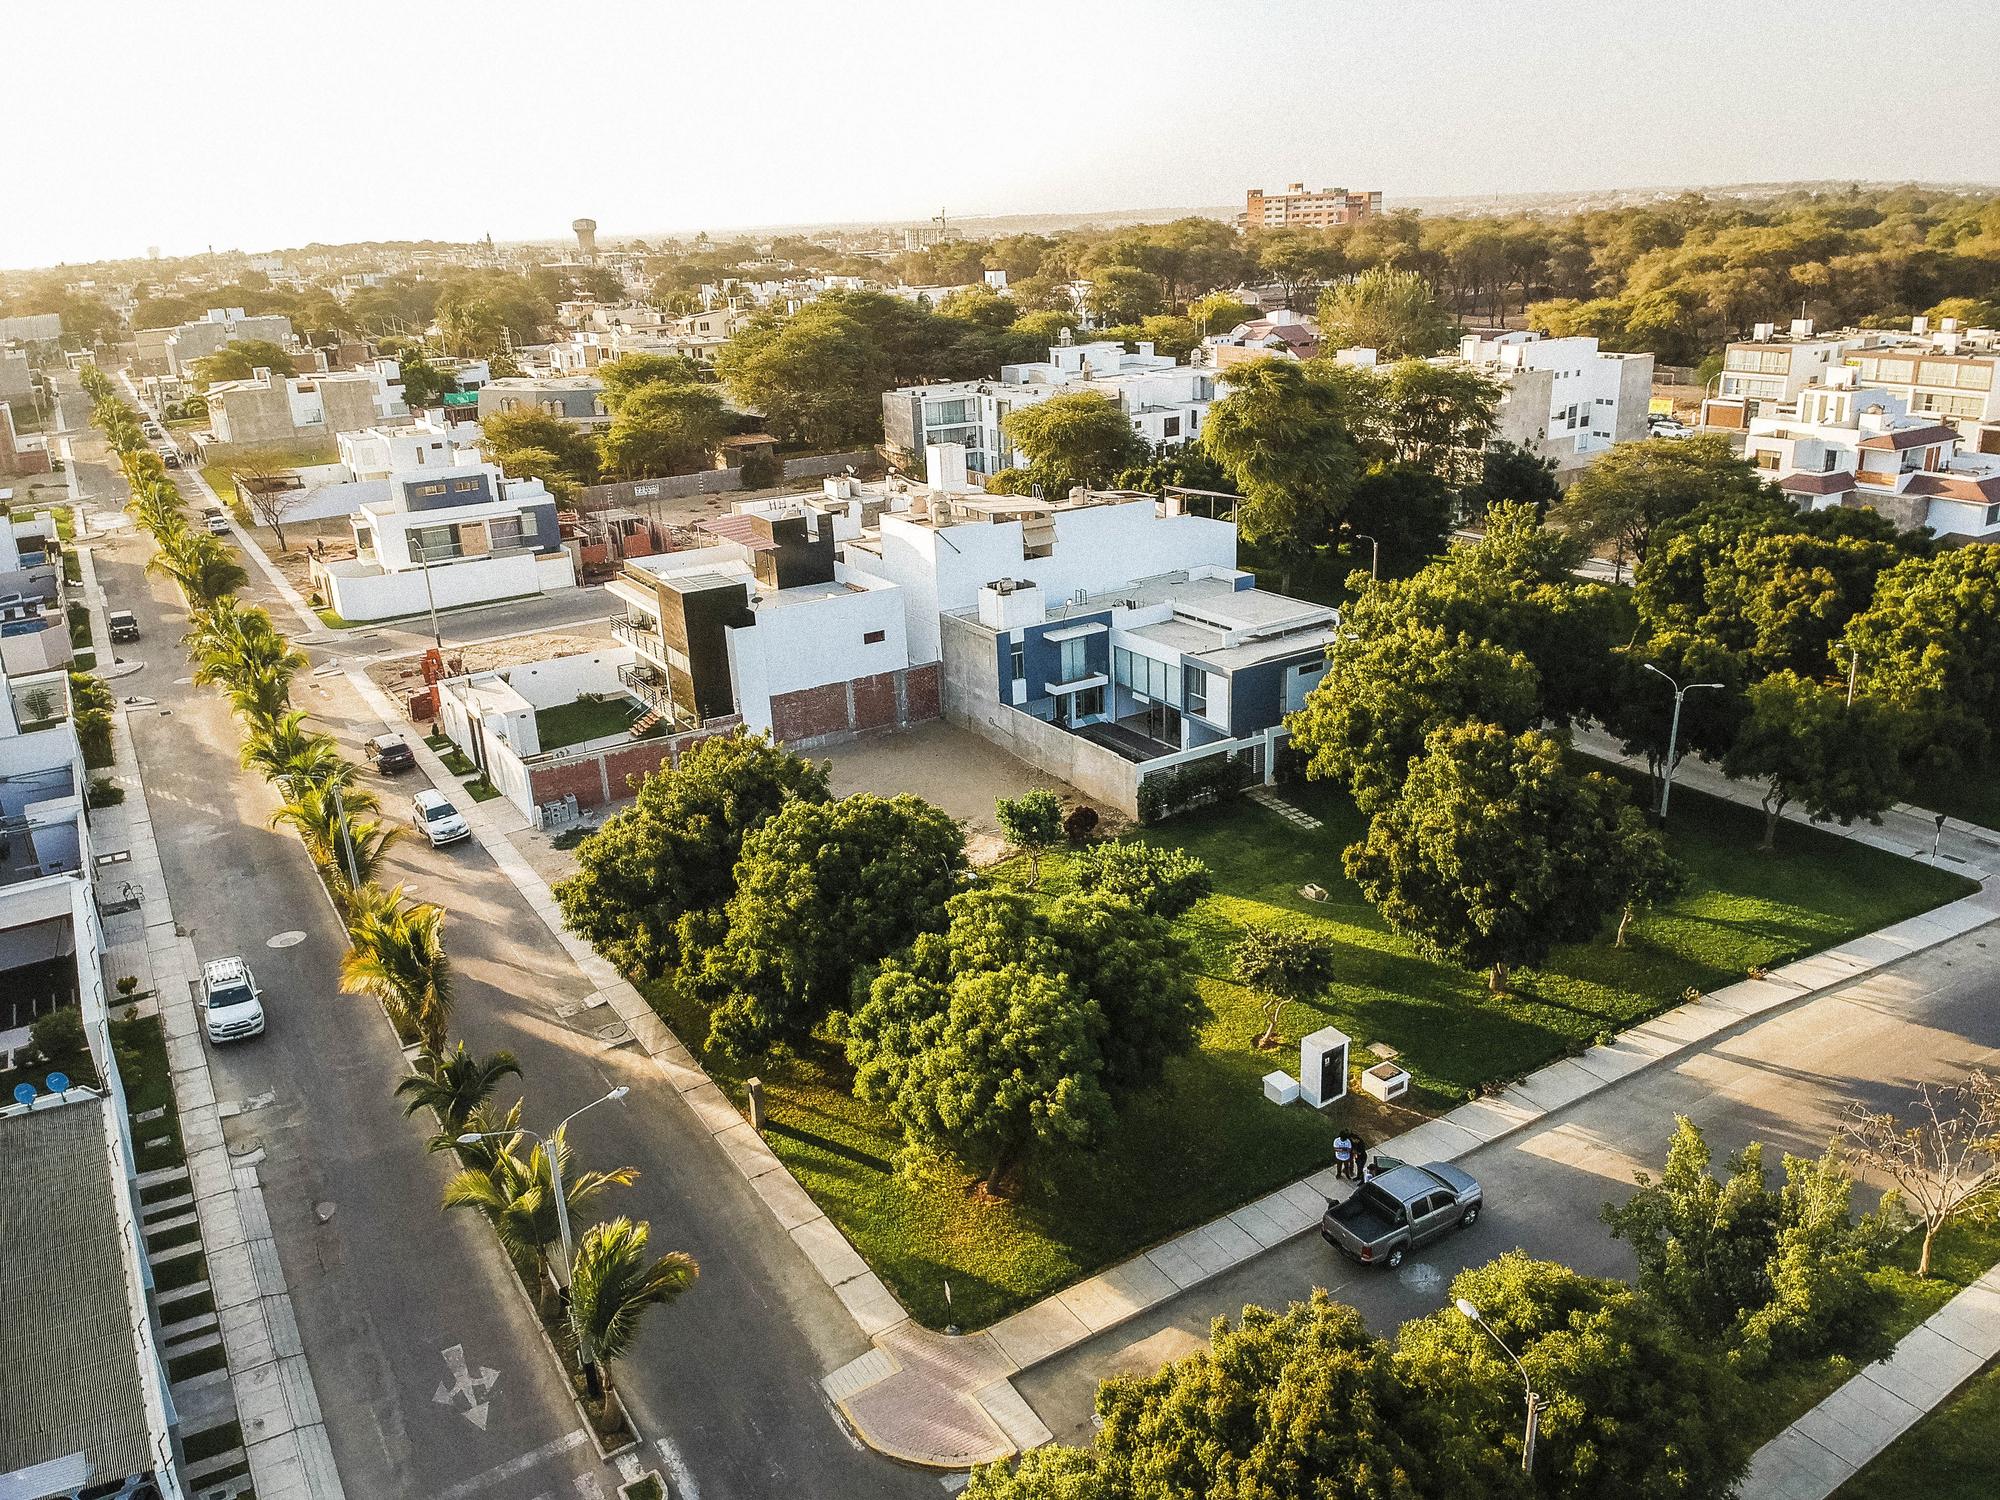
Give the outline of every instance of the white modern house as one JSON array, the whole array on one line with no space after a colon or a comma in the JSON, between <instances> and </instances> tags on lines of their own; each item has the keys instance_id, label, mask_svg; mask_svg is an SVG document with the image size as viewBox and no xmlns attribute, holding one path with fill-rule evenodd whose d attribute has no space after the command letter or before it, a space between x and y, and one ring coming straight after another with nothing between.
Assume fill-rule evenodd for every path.
<instances>
[{"instance_id":1,"label":"white modern house","mask_svg":"<svg viewBox=\"0 0 2000 1500\"><path fill-rule=\"evenodd\" d=\"M1755 418L1745 439L1745 455L1780 491L1805 508L1862 507L1874 509L1906 528L1922 526L1946 541L2000 541L2000 454L1969 450L1959 429L1931 414L1909 412L1905 397L1863 381L1857 368L1843 364L1801 390L1792 413Z\"/></svg>"},{"instance_id":2,"label":"white modern house","mask_svg":"<svg viewBox=\"0 0 2000 1500\"><path fill-rule=\"evenodd\" d=\"M1048 360L1003 366L997 379L942 383L892 390L883 395L886 442L914 456L937 445L962 447L967 470L983 476L1023 462L1006 438L1002 424L1009 413L1062 393L1092 391L1120 404L1137 434L1151 445L1179 446L1197 435L1216 394L1216 372L1210 367L1180 365L1142 341L1132 352L1116 340L1052 345Z\"/></svg>"},{"instance_id":3,"label":"white modern house","mask_svg":"<svg viewBox=\"0 0 2000 1500\"><path fill-rule=\"evenodd\" d=\"M497 465L478 463L398 472L387 481L387 497L360 503L351 517L357 554L353 560L316 559L312 582L333 611L347 621L377 620L559 591L576 586L573 562L560 539L554 499L537 478L509 479Z\"/></svg>"}]
</instances>

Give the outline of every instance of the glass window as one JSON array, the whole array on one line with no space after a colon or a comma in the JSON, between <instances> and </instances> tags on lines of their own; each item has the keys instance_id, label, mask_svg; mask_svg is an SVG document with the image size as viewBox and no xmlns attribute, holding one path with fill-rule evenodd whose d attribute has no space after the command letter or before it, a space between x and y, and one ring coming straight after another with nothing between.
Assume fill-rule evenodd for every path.
<instances>
[{"instance_id":1,"label":"glass window","mask_svg":"<svg viewBox=\"0 0 2000 1500\"><path fill-rule=\"evenodd\" d=\"M1205 715L1208 710L1208 695L1206 683L1207 672L1192 663L1183 663L1183 710L1192 714Z\"/></svg>"},{"instance_id":2,"label":"glass window","mask_svg":"<svg viewBox=\"0 0 2000 1500\"><path fill-rule=\"evenodd\" d=\"M520 547L523 541L523 525L519 516L494 518L488 522L489 544L493 550Z\"/></svg>"},{"instance_id":3,"label":"glass window","mask_svg":"<svg viewBox=\"0 0 2000 1500\"><path fill-rule=\"evenodd\" d=\"M1019 640L1010 645L1010 678L1016 682L1025 678L1025 644Z\"/></svg>"},{"instance_id":4,"label":"glass window","mask_svg":"<svg viewBox=\"0 0 2000 1500\"><path fill-rule=\"evenodd\" d=\"M881 643L887 638L884 630L871 630L863 633L863 644L874 644Z\"/></svg>"},{"instance_id":5,"label":"glass window","mask_svg":"<svg viewBox=\"0 0 2000 1500\"><path fill-rule=\"evenodd\" d=\"M1086 637L1073 637L1060 642L1060 682L1074 681L1086 675Z\"/></svg>"},{"instance_id":6,"label":"glass window","mask_svg":"<svg viewBox=\"0 0 2000 1500\"><path fill-rule=\"evenodd\" d=\"M1103 712L1103 700L1104 690L1102 686L1095 686L1074 694L1074 715L1079 718L1098 715Z\"/></svg>"}]
</instances>

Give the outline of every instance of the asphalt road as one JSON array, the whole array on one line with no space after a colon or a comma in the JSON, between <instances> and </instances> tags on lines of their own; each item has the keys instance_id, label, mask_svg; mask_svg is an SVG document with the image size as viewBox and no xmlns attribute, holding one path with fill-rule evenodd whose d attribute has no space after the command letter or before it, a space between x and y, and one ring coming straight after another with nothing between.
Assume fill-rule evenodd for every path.
<instances>
[{"instance_id":1,"label":"asphalt road","mask_svg":"<svg viewBox=\"0 0 2000 1500\"><path fill-rule=\"evenodd\" d=\"M389 1098L402 1064L389 1029L372 1005L336 994L341 929L297 841L266 829L275 794L235 764L239 733L214 693L194 688L178 644L184 613L169 584L142 571L151 543L133 532L97 543L98 575L111 601L140 614L143 642L122 652L148 665L114 687L158 700L132 718L178 918L204 958L239 952L250 958L267 993L268 1034L215 1056L219 1097L271 1101L231 1122L231 1143L262 1145L270 1212L338 1462L351 1496L533 1500L610 1492L610 1474L571 1443L579 1425L484 1226L437 1207L447 1168ZM385 875L446 906L457 979L457 1031L479 1052L507 1047L523 1062L528 1124L543 1127L622 1082L632 1095L577 1122L570 1137L584 1165L639 1167L639 1183L602 1201L606 1210L651 1221L656 1250L686 1249L702 1266L699 1285L678 1303L652 1314L618 1381L661 1465L690 1497L937 1495L937 1480L860 1449L825 1406L817 1379L868 1347L838 1302L653 1066L633 1049L607 1048L589 1029L612 1018L602 1011L570 1013L589 988L560 947L476 843L440 851L405 842ZM360 741L379 729L341 676L301 678L294 697L358 759ZM435 1400L457 1346L473 1371L498 1370L483 1430L464 1415L469 1399ZM78 467L85 494L116 504L117 473L87 457ZM401 819L417 781L378 785L387 816ZM285 628L289 615L258 578L249 590Z\"/></svg>"},{"instance_id":2,"label":"asphalt road","mask_svg":"<svg viewBox=\"0 0 2000 1500\"><path fill-rule=\"evenodd\" d=\"M1478 1224L1419 1251L1396 1271L1358 1269L1311 1233L1028 1372L1014 1383L1061 1442L1086 1443L1091 1433L1091 1400L1099 1380L1118 1372L1143 1373L1202 1344L1215 1315L1237 1316L1244 1305L1282 1306L1324 1286L1384 1333L1443 1306L1450 1277L1518 1246L1592 1274L1630 1278L1636 1271L1628 1245L1612 1240L1596 1216L1603 1203L1626 1196L1636 1170L1659 1170L1673 1116L1684 1113L1702 1127L1718 1160L1753 1139L1767 1143L1766 1166L1778 1170L1778 1151L1816 1155L1834 1134L1849 1100L1897 1108L1919 1082L1956 1076L1972 1065L2000 1066L2000 1012L1991 1001L2000 979L2000 927L1988 926L1901 964L1712 1039L1671 1065L1650 1069L1461 1160L1482 1183L1487 1207Z\"/></svg>"}]
</instances>

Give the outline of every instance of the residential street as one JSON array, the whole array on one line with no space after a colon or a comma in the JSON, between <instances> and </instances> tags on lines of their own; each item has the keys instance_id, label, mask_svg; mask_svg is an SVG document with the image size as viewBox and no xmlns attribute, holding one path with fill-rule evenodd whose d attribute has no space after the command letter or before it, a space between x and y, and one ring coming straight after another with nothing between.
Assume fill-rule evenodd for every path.
<instances>
[{"instance_id":1,"label":"residential street","mask_svg":"<svg viewBox=\"0 0 2000 1500\"><path fill-rule=\"evenodd\" d=\"M2000 1064L2000 1018L1990 1000L2000 979L2000 930L1989 925L1881 972L1722 1035L1671 1065L1644 1070L1524 1131L1459 1159L1485 1188L1486 1211L1475 1228L1435 1244L1393 1272L1361 1269L1343 1260L1314 1233L1294 1241L1019 1376L1013 1382L1060 1442L1088 1441L1094 1387L1112 1373L1147 1371L1203 1342L1215 1315L1236 1316L1244 1304L1283 1305L1322 1285L1359 1309L1378 1332L1439 1309L1451 1276L1517 1246L1592 1274L1631 1277L1635 1269L1628 1247L1611 1239L1596 1217L1601 1204L1625 1192L1636 1169L1658 1173L1672 1118L1684 1113L1701 1125L1719 1157L1753 1139L1767 1142L1767 1167L1777 1170L1779 1150L1816 1155L1834 1132L1848 1100L1899 1106L1918 1082L1954 1077L1970 1066Z\"/></svg>"},{"instance_id":2,"label":"residential street","mask_svg":"<svg viewBox=\"0 0 2000 1500\"><path fill-rule=\"evenodd\" d=\"M341 928L296 839L267 830L276 794L235 763L240 736L216 693L194 687L179 646L184 610L166 582L142 572L150 543L131 530L97 544L97 573L110 600L140 615L144 669L114 682L119 696L157 699L131 713L178 914L203 958L241 952L259 972L272 1022L265 1037L216 1056L217 1092L247 1105L230 1126L231 1147L264 1149L263 1180L318 1392L350 1495L451 1499L608 1495L617 1478L595 1460L496 1246L482 1224L437 1206L448 1168L390 1096L402 1068L392 1034L372 1003L337 995ZM571 1137L582 1165L638 1167L639 1183L604 1200L605 1211L651 1220L655 1250L685 1249L701 1263L701 1282L677 1305L655 1312L618 1381L644 1432L661 1443L642 1457L677 1478L679 1494L715 1497L935 1495L937 1481L858 1449L823 1405L817 1377L867 1348L850 1318L648 1060L592 1034L610 1015L579 1008L590 986L489 858L472 842L441 851L405 842L385 876L448 908L460 1033L481 1053L507 1047L522 1061L528 1124L540 1128L621 1083L632 1096L579 1122ZM294 695L358 759L361 740L378 729L341 676L301 677ZM91 437L78 436L82 493L114 507L123 487ZM451 1393L455 1349L477 1382L484 1367L498 1372L483 1428L467 1414L471 1396ZM403 822L416 781L378 785L386 817ZM270 605L282 629L294 623L255 573L245 596Z\"/></svg>"}]
</instances>

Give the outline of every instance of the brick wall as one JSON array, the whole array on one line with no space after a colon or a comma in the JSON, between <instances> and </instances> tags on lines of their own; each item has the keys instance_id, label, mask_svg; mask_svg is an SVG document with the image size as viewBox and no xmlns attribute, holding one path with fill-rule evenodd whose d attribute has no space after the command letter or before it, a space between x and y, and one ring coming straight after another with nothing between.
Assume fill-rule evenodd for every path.
<instances>
[{"instance_id":1,"label":"brick wall","mask_svg":"<svg viewBox=\"0 0 2000 1500\"><path fill-rule=\"evenodd\" d=\"M868 731L906 726L940 716L938 665L926 665L775 696L771 701L773 737L785 745L804 748L840 741Z\"/></svg>"},{"instance_id":2,"label":"brick wall","mask_svg":"<svg viewBox=\"0 0 2000 1500\"><path fill-rule=\"evenodd\" d=\"M634 796L638 781L677 759L698 741L734 729L741 722L733 718L690 733L647 740L573 756L555 752L527 763L531 798L538 805L574 795L580 808L593 808Z\"/></svg>"}]
</instances>

